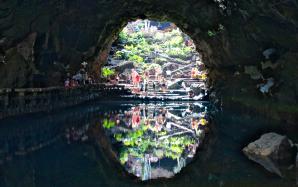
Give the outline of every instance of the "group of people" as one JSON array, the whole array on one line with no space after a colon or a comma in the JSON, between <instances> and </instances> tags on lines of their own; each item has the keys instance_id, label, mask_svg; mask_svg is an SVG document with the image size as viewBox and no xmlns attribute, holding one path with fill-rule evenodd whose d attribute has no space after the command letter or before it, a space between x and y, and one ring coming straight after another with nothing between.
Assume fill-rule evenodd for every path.
<instances>
[{"instance_id":1,"label":"group of people","mask_svg":"<svg viewBox=\"0 0 298 187\"><path fill-rule=\"evenodd\" d=\"M147 94L148 92L149 81L150 82L152 82L152 87L153 91L157 91L155 90L159 89L162 91L166 91L167 89L167 80L166 78L162 76L162 70L161 72L160 68L155 68L153 72L154 72L153 75L150 75L150 71L145 71L141 74L140 74L134 69L131 70L131 74L130 79L133 86L132 89L133 93L140 94Z\"/></svg>"},{"instance_id":2,"label":"group of people","mask_svg":"<svg viewBox=\"0 0 298 187\"><path fill-rule=\"evenodd\" d=\"M134 129L140 127L142 120L146 126L146 127L155 132L160 132L165 125L167 120L167 110L163 109L157 110L150 115L146 115L148 114L148 109L140 107L141 106L135 106L137 107L133 107L130 111L125 112L123 117L117 116L115 118L116 124L120 125L121 123L126 126Z\"/></svg>"},{"instance_id":3,"label":"group of people","mask_svg":"<svg viewBox=\"0 0 298 187\"><path fill-rule=\"evenodd\" d=\"M168 111L167 109L163 108L158 109L154 109L154 111L149 112L148 108L147 107L135 106L137 107L133 107L130 111L126 111L122 117L118 115L116 115L115 120L116 124L118 125L122 124L128 127L130 127L134 129L139 127L140 126L142 121L147 128L154 132L158 132L162 130L164 128L170 128L170 127L172 123L171 115ZM190 128L196 132L196 133L201 130L205 130L207 126L208 122L206 116L203 111L199 117L191 117L190 120ZM191 112L187 115L183 117L187 117L187 118L191 115L193 111L188 111Z\"/></svg>"},{"instance_id":4,"label":"group of people","mask_svg":"<svg viewBox=\"0 0 298 187\"><path fill-rule=\"evenodd\" d=\"M72 77L69 72L67 75L67 77L64 82L64 87L67 88L72 88L83 85L92 84L93 84L94 81L93 80L88 74L86 70L83 68L74 75Z\"/></svg>"},{"instance_id":5,"label":"group of people","mask_svg":"<svg viewBox=\"0 0 298 187\"><path fill-rule=\"evenodd\" d=\"M119 84L119 82L126 84L133 94L144 96L150 96L163 95L157 92L167 93L170 89L178 89L185 90L187 93L189 98L197 98L201 97L197 90L191 86L192 82L190 79L199 79L205 81L207 80L207 71L202 70L205 68L200 66L203 64L196 64L185 74L180 77L180 82L174 83L177 79L177 71L172 71L168 69L164 72L161 66L152 67L143 71L139 71L134 68L128 71L126 70L122 73L116 71L116 74L109 77L109 83L114 84ZM182 97L184 92L181 92ZM183 72L178 71L182 74ZM174 84L178 84L177 86Z\"/></svg>"}]
</instances>

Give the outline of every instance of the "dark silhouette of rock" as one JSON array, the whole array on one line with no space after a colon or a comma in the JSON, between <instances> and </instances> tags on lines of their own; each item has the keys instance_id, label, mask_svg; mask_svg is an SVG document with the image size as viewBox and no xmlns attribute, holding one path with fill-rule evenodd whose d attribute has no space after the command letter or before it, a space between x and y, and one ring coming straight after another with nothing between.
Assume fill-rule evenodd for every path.
<instances>
[{"instance_id":1,"label":"dark silhouette of rock","mask_svg":"<svg viewBox=\"0 0 298 187\"><path fill-rule=\"evenodd\" d=\"M37 34L35 33L30 34L24 41L23 41L17 45L17 52L27 61L31 59L29 58L32 58L34 54L34 48L33 50L35 43Z\"/></svg>"},{"instance_id":2,"label":"dark silhouette of rock","mask_svg":"<svg viewBox=\"0 0 298 187\"><path fill-rule=\"evenodd\" d=\"M130 69L135 68L134 63L130 61L123 61L125 62L120 62L115 68L117 72L122 72L126 70L126 69Z\"/></svg>"}]
</instances>

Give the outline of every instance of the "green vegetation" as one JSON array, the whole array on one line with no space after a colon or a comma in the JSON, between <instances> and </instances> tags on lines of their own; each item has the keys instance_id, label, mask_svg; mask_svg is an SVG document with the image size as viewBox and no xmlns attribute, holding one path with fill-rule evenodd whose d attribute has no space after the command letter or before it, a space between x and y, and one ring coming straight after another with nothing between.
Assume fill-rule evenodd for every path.
<instances>
[{"instance_id":1,"label":"green vegetation","mask_svg":"<svg viewBox=\"0 0 298 187\"><path fill-rule=\"evenodd\" d=\"M103 67L105 68L102 68L102 76L106 78L107 78L115 74L115 70L111 69L107 67Z\"/></svg>"},{"instance_id":2,"label":"green vegetation","mask_svg":"<svg viewBox=\"0 0 298 187\"><path fill-rule=\"evenodd\" d=\"M103 123L103 127L107 129L109 129L115 126L116 123L115 122L108 119L104 119Z\"/></svg>"},{"instance_id":3,"label":"green vegetation","mask_svg":"<svg viewBox=\"0 0 298 187\"><path fill-rule=\"evenodd\" d=\"M162 62L166 62L167 59L164 57L172 58L176 58L178 61L191 59L192 56L195 51L194 45L190 42L192 44L186 44L191 40L177 28L167 31L163 31L151 29L146 30L143 20L137 24L133 25L134 31L132 31L127 27L122 30L119 35L117 50L115 52L113 58L120 60L126 60L134 62L136 66L142 69L149 68L146 64L151 62L151 59L156 59L154 63ZM162 56L159 55L162 54Z\"/></svg>"}]
</instances>

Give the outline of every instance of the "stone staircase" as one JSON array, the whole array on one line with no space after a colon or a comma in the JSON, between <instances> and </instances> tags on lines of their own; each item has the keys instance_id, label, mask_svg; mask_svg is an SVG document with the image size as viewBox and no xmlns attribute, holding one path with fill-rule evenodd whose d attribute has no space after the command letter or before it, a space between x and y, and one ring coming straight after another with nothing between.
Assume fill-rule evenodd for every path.
<instances>
[{"instance_id":1,"label":"stone staircase","mask_svg":"<svg viewBox=\"0 0 298 187\"><path fill-rule=\"evenodd\" d=\"M170 89L162 90L161 86L160 85L159 86L157 81L151 80L148 83L147 88L147 92L145 92L141 91L140 94L134 94L127 96L122 96L125 97L136 98L148 100L188 100L186 101L193 100L206 100L207 95L197 95L191 98L189 96L190 86L195 84L199 86L201 89L205 89L206 92L207 88L205 86L204 82L201 81L196 79L184 78L180 78L182 79L176 80L179 81L184 82L186 86L186 89L183 88L179 89ZM134 87L131 85L127 85L126 88L131 89ZM155 90L153 84L155 84Z\"/></svg>"}]
</instances>

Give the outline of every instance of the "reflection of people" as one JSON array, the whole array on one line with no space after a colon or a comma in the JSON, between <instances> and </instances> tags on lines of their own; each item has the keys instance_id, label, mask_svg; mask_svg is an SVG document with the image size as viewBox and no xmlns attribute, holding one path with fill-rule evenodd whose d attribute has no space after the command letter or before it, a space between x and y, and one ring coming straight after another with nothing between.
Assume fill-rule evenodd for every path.
<instances>
[{"instance_id":1,"label":"reflection of people","mask_svg":"<svg viewBox=\"0 0 298 187\"><path fill-rule=\"evenodd\" d=\"M157 123L160 124L164 124L164 119L162 114L159 114L157 118Z\"/></svg>"},{"instance_id":2,"label":"reflection of people","mask_svg":"<svg viewBox=\"0 0 298 187\"><path fill-rule=\"evenodd\" d=\"M156 120L155 125L153 130L157 132L161 131L162 127L162 125L157 121Z\"/></svg>"},{"instance_id":3,"label":"reflection of people","mask_svg":"<svg viewBox=\"0 0 298 187\"><path fill-rule=\"evenodd\" d=\"M193 144L190 144L188 147L189 152L190 150L190 154L187 156L192 157L195 155L198 145L197 143Z\"/></svg>"},{"instance_id":4,"label":"reflection of people","mask_svg":"<svg viewBox=\"0 0 298 187\"><path fill-rule=\"evenodd\" d=\"M114 121L115 120L117 125L121 124L120 123L120 117L118 113L117 115L116 113L115 117Z\"/></svg>"},{"instance_id":5,"label":"reflection of people","mask_svg":"<svg viewBox=\"0 0 298 187\"><path fill-rule=\"evenodd\" d=\"M131 113L129 112L125 112L125 116L124 121L125 124L128 128L130 126L131 120L130 121L131 117Z\"/></svg>"},{"instance_id":6,"label":"reflection of people","mask_svg":"<svg viewBox=\"0 0 298 187\"><path fill-rule=\"evenodd\" d=\"M139 107L137 107L133 109L132 120L132 128L135 128L139 126L140 124L140 111Z\"/></svg>"}]
</instances>

